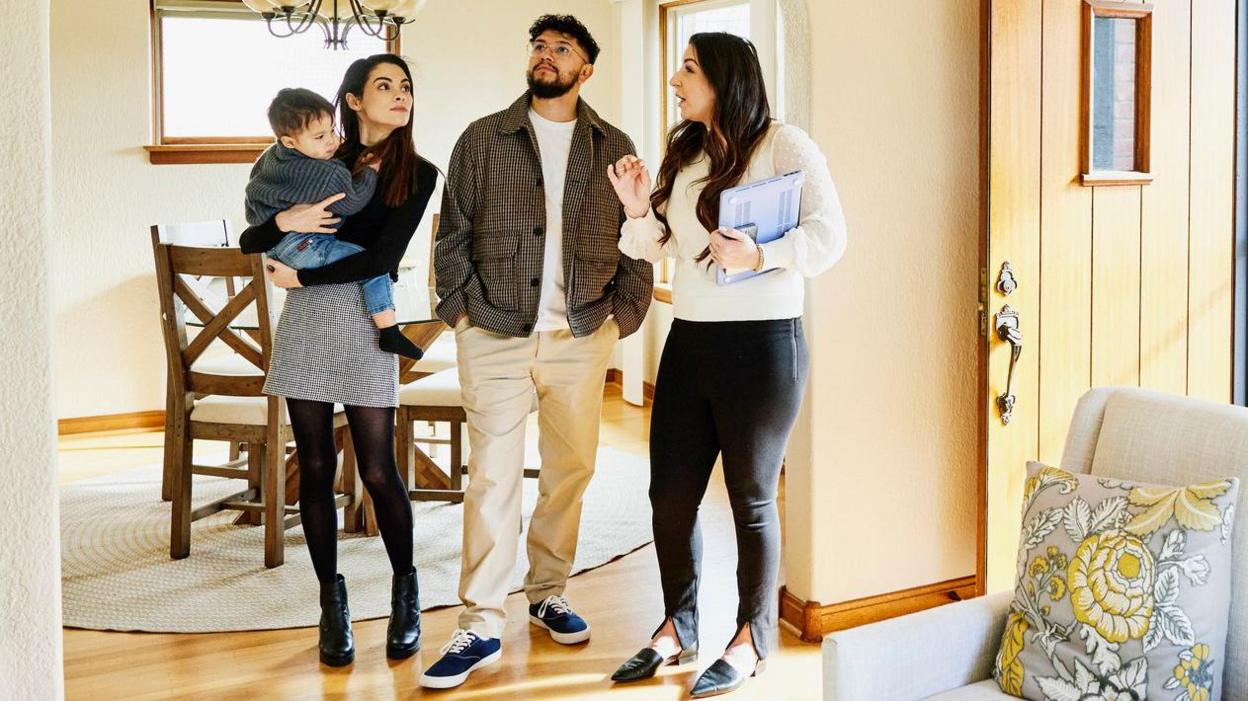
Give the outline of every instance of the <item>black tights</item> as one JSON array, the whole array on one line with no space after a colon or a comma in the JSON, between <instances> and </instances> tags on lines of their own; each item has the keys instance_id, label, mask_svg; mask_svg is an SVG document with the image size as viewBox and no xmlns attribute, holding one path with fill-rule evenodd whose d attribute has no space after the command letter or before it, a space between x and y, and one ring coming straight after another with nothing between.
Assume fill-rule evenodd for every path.
<instances>
[{"instance_id":1,"label":"black tights","mask_svg":"<svg viewBox=\"0 0 1248 701\"><path fill-rule=\"evenodd\" d=\"M333 484L337 463L333 429L333 404L318 401L286 399L299 459L299 504L303 529L318 581L333 582L337 573L336 558L337 517L334 502ZM361 478L373 502L379 530L395 574L404 574L412 570L413 544L413 517L408 493L398 474L394 453L395 408L347 406L346 411Z\"/></svg>"}]
</instances>

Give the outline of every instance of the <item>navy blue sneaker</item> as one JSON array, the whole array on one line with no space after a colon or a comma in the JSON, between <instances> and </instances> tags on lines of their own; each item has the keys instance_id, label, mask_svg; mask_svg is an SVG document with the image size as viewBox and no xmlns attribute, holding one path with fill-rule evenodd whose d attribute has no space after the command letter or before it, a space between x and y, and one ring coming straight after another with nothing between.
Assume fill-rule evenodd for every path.
<instances>
[{"instance_id":1,"label":"navy blue sneaker","mask_svg":"<svg viewBox=\"0 0 1248 701\"><path fill-rule=\"evenodd\" d=\"M590 628L586 621L574 612L565 598L561 596L551 595L541 602L529 606L530 619L533 624L548 630L552 639L558 643L567 645L579 643L588 640L590 636Z\"/></svg>"},{"instance_id":2,"label":"navy blue sneaker","mask_svg":"<svg viewBox=\"0 0 1248 701\"><path fill-rule=\"evenodd\" d=\"M444 689L456 687L464 683L471 672L501 660L501 641L495 638L483 639L473 632L457 629L452 635L449 642L439 650L443 656L420 677L420 685L427 688Z\"/></svg>"}]
</instances>

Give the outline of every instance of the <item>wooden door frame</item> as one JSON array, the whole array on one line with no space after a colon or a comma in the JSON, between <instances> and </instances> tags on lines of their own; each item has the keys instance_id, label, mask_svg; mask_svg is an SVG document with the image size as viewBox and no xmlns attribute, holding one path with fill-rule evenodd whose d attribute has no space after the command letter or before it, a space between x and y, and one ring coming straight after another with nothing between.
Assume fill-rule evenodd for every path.
<instances>
[{"instance_id":1,"label":"wooden door frame","mask_svg":"<svg viewBox=\"0 0 1248 701\"><path fill-rule=\"evenodd\" d=\"M1233 222L1235 236L1234 255L1234 322L1232 360L1233 404L1248 407L1248 257L1239 253L1248 249L1248 2L1241 0L1237 4L1236 61L1235 200Z\"/></svg>"},{"instance_id":2,"label":"wooden door frame","mask_svg":"<svg viewBox=\"0 0 1248 701\"><path fill-rule=\"evenodd\" d=\"M989 159L991 100L991 0L980 0L979 166L979 240L978 244L979 334L977 338L977 381L979 390L976 394L977 408L977 481L976 566L975 589L976 597L986 594L987 542L987 486L988 454L988 363L990 340L989 333L991 312L988 276L989 254L989 201L990 164Z\"/></svg>"}]
</instances>

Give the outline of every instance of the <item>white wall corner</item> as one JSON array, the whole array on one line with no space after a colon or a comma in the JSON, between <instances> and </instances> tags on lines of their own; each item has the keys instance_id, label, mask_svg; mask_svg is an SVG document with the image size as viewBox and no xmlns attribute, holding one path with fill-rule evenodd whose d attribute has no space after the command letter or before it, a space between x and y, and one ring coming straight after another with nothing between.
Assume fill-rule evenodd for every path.
<instances>
[{"instance_id":1,"label":"white wall corner","mask_svg":"<svg viewBox=\"0 0 1248 701\"><path fill-rule=\"evenodd\" d=\"M0 472L0 501L7 505L0 512L0 589L4 596L0 614L0 695L17 699L63 699L60 567L55 429L52 406L50 297L48 245L51 177L50 16L49 2L42 0L5 7L6 42L0 43L0 73L9 95L0 108L0 118L11 129L6 141L5 162L22 165L2 171L0 211L9 231L0 240L0 324L0 363L6 368L5 385L0 391Z\"/></svg>"}]
</instances>

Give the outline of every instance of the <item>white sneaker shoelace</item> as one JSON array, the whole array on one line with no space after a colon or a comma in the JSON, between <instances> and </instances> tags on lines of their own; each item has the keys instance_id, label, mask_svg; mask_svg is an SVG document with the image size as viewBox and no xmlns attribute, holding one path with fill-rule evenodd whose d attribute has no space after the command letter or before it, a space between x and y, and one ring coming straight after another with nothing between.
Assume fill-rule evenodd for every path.
<instances>
[{"instance_id":1,"label":"white sneaker shoelace","mask_svg":"<svg viewBox=\"0 0 1248 701\"><path fill-rule=\"evenodd\" d=\"M469 631L461 629L456 629L447 644L440 649L440 654L444 655L449 654L457 654L461 653L470 646L475 640L477 636Z\"/></svg>"},{"instance_id":2,"label":"white sneaker shoelace","mask_svg":"<svg viewBox=\"0 0 1248 701\"><path fill-rule=\"evenodd\" d=\"M553 612L558 615L564 615L572 612L569 602L564 597L556 595L551 595L546 598L539 607L537 614L538 618L544 618L548 610Z\"/></svg>"}]
</instances>

